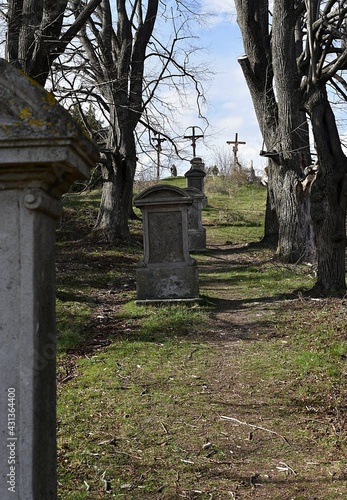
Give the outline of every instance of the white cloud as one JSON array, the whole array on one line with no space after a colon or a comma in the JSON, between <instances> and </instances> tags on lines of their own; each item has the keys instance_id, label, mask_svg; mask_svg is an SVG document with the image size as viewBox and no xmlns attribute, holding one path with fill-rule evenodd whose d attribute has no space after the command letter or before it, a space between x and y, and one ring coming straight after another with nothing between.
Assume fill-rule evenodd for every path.
<instances>
[{"instance_id":1,"label":"white cloud","mask_svg":"<svg viewBox=\"0 0 347 500\"><path fill-rule=\"evenodd\" d=\"M211 125L206 129L205 123L198 115L195 105L196 97L194 91L189 91L186 104L182 104L176 94L168 88L165 92L165 99L173 103L178 110L177 115L177 120L183 137L187 127L198 126L205 130L204 139L197 140L196 151L197 155L201 156L206 165L210 166L215 163L216 151L232 147L227 145L226 141L234 140L235 134L238 133L239 140L247 142L239 147L239 158L248 166L252 160L256 171L262 170L265 166L264 161L259 155L262 145L262 140L249 92L237 59L243 52L242 40L236 21L234 2L221 0L203 0L202 5L203 10L215 14L214 22L207 27L200 27L198 34L202 45L207 50L203 53L195 54L197 64L201 63L214 73L213 79L206 83L206 94L208 105L203 111ZM188 170L190 166L189 161L192 155L192 149L189 141L182 141L182 145L186 148L187 161L182 162L173 160L178 169L180 175Z\"/></svg>"},{"instance_id":2,"label":"white cloud","mask_svg":"<svg viewBox=\"0 0 347 500\"><path fill-rule=\"evenodd\" d=\"M236 14L235 5L234 7L234 2L229 0L203 0L202 3L202 7L204 11L213 13L214 14L223 15L227 14L228 15L235 16Z\"/></svg>"}]
</instances>

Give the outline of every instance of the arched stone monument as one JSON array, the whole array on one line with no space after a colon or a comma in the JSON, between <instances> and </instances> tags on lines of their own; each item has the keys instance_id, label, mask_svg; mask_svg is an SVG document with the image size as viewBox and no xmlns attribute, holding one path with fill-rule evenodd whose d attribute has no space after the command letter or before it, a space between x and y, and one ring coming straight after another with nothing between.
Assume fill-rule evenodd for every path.
<instances>
[{"instance_id":1,"label":"arched stone monument","mask_svg":"<svg viewBox=\"0 0 347 500\"><path fill-rule=\"evenodd\" d=\"M136 270L137 286L137 303L145 303L171 301L199 301L199 280L196 262L189 254L188 223L188 209L193 203L192 197L183 190L175 186L161 184L149 187L138 195L134 201L135 206L141 208L143 219L144 257Z\"/></svg>"}]
</instances>

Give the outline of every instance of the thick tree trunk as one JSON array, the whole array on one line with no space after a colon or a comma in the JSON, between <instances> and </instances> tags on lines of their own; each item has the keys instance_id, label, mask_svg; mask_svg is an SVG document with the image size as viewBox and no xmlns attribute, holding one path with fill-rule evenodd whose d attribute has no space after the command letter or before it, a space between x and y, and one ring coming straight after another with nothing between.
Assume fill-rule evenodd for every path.
<instances>
[{"instance_id":1,"label":"thick tree trunk","mask_svg":"<svg viewBox=\"0 0 347 500\"><path fill-rule=\"evenodd\" d=\"M129 208L132 201L133 185L136 167L136 149L133 131L129 128L123 127L123 134L116 134L110 132L108 151L116 151L107 153L105 161L102 167L103 183L101 199L99 211L93 233L101 233L104 240L113 243L120 240L127 241L130 239L129 220ZM119 136L122 141L117 149L114 143ZM116 120L112 131L118 125Z\"/></svg>"},{"instance_id":2,"label":"thick tree trunk","mask_svg":"<svg viewBox=\"0 0 347 500\"><path fill-rule=\"evenodd\" d=\"M345 293L346 288L345 277L346 223L347 177L347 159L342 150L334 115L331 109L324 84L316 85L307 102L307 109L311 117L318 158L318 170L316 178L311 187L311 215L313 220L317 247L318 266L317 281L313 291L323 295L336 295Z\"/></svg>"},{"instance_id":3,"label":"thick tree trunk","mask_svg":"<svg viewBox=\"0 0 347 500\"><path fill-rule=\"evenodd\" d=\"M99 211L96 223L93 232L94 234L101 233L104 240L111 243L121 240L126 241L130 239L130 234L128 221L129 213L129 200L131 198L133 179L132 171L135 169L124 158L122 159L117 155L111 156L102 167L103 184Z\"/></svg>"},{"instance_id":4,"label":"thick tree trunk","mask_svg":"<svg viewBox=\"0 0 347 500\"><path fill-rule=\"evenodd\" d=\"M271 145L276 142L277 120L277 104L273 89L273 75L271 59L270 37L267 26L268 22L268 0L249 0L246 5L242 0L234 0L237 11L237 18L243 39L245 55L238 59L250 92L260 129L267 149L271 149ZM278 236L279 228L276 203L274 197L272 169L273 171L273 163L270 159L268 171L267 200L262 243L276 247L278 242Z\"/></svg>"},{"instance_id":5,"label":"thick tree trunk","mask_svg":"<svg viewBox=\"0 0 347 500\"><path fill-rule=\"evenodd\" d=\"M81 11L80 15L68 29L64 30L63 25L67 17L66 13L68 0L41 1L35 0L8 0L8 13L7 18L8 26L6 56L9 62L20 69L44 86L50 72L53 61L63 54L67 46L86 22L102 0L90 0Z\"/></svg>"},{"instance_id":6,"label":"thick tree trunk","mask_svg":"<svg viewBox=\"0 0 347 500\"><path fill-rule=\"evenodd\" d=\"M107 160L103 168L104 182L99 212L94 232L102 232L104 239L110 242L130 239L128 219L133 215L131 208L133 189L133 184L137 162L134 131L141 118L144 108L143 88L144 84L144 71L147 48L152 35L158 12L159 0L149 0L145 2L127 2L123 0L117 0L115 10L109 0L103 0L102 5L96 12L97 16L90 24L90 32L86 27L79 36L92 66L87 70L89 80L93 76L98 85L109 113L109 137L107 147ZM97 46L90 37L91 33L96 37ZM78 9L74 14L78 16Z\"/></svg>"},{"instance_id":7,"label":"thick tree trunk","mask_svg":"<svg viewBox=\"0 0 347 500\"><path fill-rule=\"evenodd\" d=\"M265 154L271 158L271 172L268 183L268 193L267 216L272 218L271 226L275 229L276 217L278 222L277 255L285 261L312 260L315 254L312 238L307 239L307 235L313 233L308 207L308 195L302 190L303 166L310 163L309 154L309 138L305 113L300 110L301 102L297 84L300 80L297 74L296 61L296 54L290 54L287 49L294 43L295 17L292 2L277 2L274 18L272 40L268 28L268 0L250 0L246 2L235 0L239 24L243 38L246 55L239 59L253 102L258 121L267 151ZM265 234L264 238L276 239L274 234ZM269 231L269 225L267 220L264 228ZM276 84L276 95L274 89L274 80Z\"/></svg>"},{"instance_id":8,"label":"thick tree trunk","mask_svg":"<svg viewBox=\"0 0 347 500\"><path fill-rule=\"evenodd\" d=\"M300 78L297 67L296 54L294 50L288 50L289 47L295 48L295 30L297 21L294 3L290 0L281 0L274 3L273 18L273 33L272 44L277 49L273 51L273 66L278 108L277 146L279 154L277 175L275 175L275 198L277 202L277 213L279 221L279 232L278 255L289 262L295 262L299 260L311 260L315 253L313 241L309 236L312 232L312 224L309 212L308 195L303 191L302 184L305 166L310 165L309 140L309 135L306 114L302 109L302 97L300 91Z\"/></svg>"},{"instance_id":9,"label":"thick tree trunk","mask_svg":"<svg viewBox=\"0 0 347 500\"><path fill-rule=\"evenodd\" d=\"M239 24L243 35L247 56L239 60L249 87L260 127L267 150L266 154L271 158L271 169L269 177L267 215L272 217L271 225L276 222L275 213L278 221L278 243L277 254L282 259L293 263L301 259L311 260L315 255L309 211L308 196L302 186L303 171L305 166L310 163L309 148L309 136L305 113L301 109L300 80L297 73L296 54L288 54L288 47L293 46L296 20L291 2L277 2L274 16L272 46L276 46L276 51L270 49L270 35L264 27L268 21L267 14L268 4L267 0L243 2L236 0ZM270 231L268 221L264 228ZM274 80L276 84L276 96L274 90ZM265 236L273 239L273 235Z\"/></svg>"},{"instance_id":10,"label":"thick tree trunk","mask_svg":"<svg viewBox=\"0 0 347 500\"><path fill-rule=\"evenodd\" d=\"M310 261L314 260L316 255L313 234L313 228L310 215L309 194L308 190L304 191L302 184L295 169L291 168L288 160L284 165L277 166L272 179L272 186L276 208L276 212L279 220L279 234L276 254L282 261L294 263L301 261Z\"/></svg>"},{"instance_id":11,"label":"thick tree trunk","mask_svg":"<svg viewBox=\"0 0 347 500\"><path fill-rule=\"evenodd\" d=\"M266 207L264 225L264 234L261 242L265 245L270 247L277 248L278 243L279 227L277 214L273 204L271 202L272 197L273 197L269 191L269 185L268 188L266 203Z\"/></svg>"}]
</instances>

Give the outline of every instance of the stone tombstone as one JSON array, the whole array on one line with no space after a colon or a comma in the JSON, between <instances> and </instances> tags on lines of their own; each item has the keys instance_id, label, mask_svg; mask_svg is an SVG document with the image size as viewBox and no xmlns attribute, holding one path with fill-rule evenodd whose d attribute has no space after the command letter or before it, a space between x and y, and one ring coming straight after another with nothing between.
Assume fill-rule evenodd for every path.
<instances>
[{"instance_id":1,"label":"stone tombstone","mask_svg":"<svg viewBox=\"0 0 347 500\"><path fill-rule=\"evenodd\" d=\"M195 188L184 188L184 190L193 200L192 204L188 210L188 228L189 250L192 251L202 251L206 250L206 230L203 226L202 221L202 208L203 202L205 198L204 194L199 190Z\"/></svg>"},{"instance_id":2,"label":"stone tombstone","mask_svg":"<svg viewBox=\"0 0 347 500\"><path fill-rule=\"evenodd\" d=\"M204 180L206 173L204 170L204 164L201 158L196 157L191 160L191 167L185 174L187 181L187 187L190 187L198 189L204 193Z\"/></svg>"},{"instance_id":3,"label":"stone tombstone","mask_svg":"<svg viewBox=\"0 0 347 500\"><path fill-rule=\"evenodd\" d=\"M195 188L204 193L204 178L206 177L206 173L204 170L204 164L201 158L196 157L191 160L191 167L185 174L187 181L187 188ZM206 207L207 205L207 199L205 195L201 206Z\"/></svg>"},{"instance_id":4,"label":"stone tombstone","mask_svg":"<svg viewBox=\"0 0 347 500\"><path fill-rule=\"evenodd\" d=\"M1 473L0 500L41 500L56 499L56 381L55 358L55 265L54 259L55 224L61 213L61 196L75 180L88 178L90 169L97 157L96 149L74 122L69 113L59 106L51 94L0 58L0 212L1 216L0 237L0 333L1 339L0 362L0 469Z\"/></svg>"},{"instance_id":5,"label":"stone tombstone","mask_svg":"<svg viewBox=\"0 0 347 500\"><path fill-rule=\"evenodd\" d=\"M137 287L137 303L141 304L154 302L175 301L199 301L199 280L196 262L189 254L188 239L188 210L194 200L183 190L174 186L161 184L149 187L138 195L134 201L135 206L141 208L143 219L144 259L139 264L136 271Z\"/></svg>"}]
</instances>

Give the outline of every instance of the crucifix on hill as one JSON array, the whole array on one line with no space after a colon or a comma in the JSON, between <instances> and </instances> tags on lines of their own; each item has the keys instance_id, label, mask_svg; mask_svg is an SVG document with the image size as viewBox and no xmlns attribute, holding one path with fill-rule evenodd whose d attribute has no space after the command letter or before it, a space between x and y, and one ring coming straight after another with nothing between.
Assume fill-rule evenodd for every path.
<instances>
[{"instance_id":1,"label":"crucifix on hill","mask_svg":"<svg viewBox=\"0 0 347 500\"><path fill-rule=\"evenodd\" d=\"M160 155L162 150L162 146L161 145L166 139L162 137L160 133L154 135L158 135L158 137L153 137L152 140L152 144L155 149L156 149L157 153L157 163L156 167L157 173L156 172L157 180L158 181L159 181L160 175ZM156 141L156 145L155 143Z\"/></svg>"},{"instance_id":2,"label":"crucifix on hill","mask_svg":"<svg viewBox=\"0 0 347 500\"><path fill-rule=\"evenodd\" d=\"M233 141L226 141L228 145L229 144L233 144L234 162L234 168L236 168L239 164L237 156L238 150L238 146L241 144L246 144L246 142L238 140L238 133L236 133L235 136L235 140Z\"/></svg>"},{"instance_id":3,"label":"crucifix on hill","mask_svg":"<svg viewBox=\"0 0 347 500\"><path fill-rule=\"evenodd\" d=\"M202 138L204 137L203 134L198 135L197 133L196 135L195 129L199 129L202 132L201 128L196 126L192 126L187 128L193 129L192 130L192 135L185 135L184 138L187 139L191 139L192 141L193 154L193 158L197 157L196 156L196 141L198 138Z\"/></svg>"}]
</instances>

